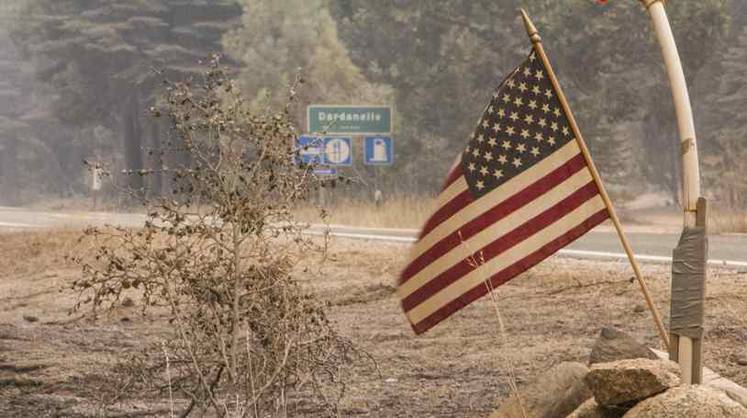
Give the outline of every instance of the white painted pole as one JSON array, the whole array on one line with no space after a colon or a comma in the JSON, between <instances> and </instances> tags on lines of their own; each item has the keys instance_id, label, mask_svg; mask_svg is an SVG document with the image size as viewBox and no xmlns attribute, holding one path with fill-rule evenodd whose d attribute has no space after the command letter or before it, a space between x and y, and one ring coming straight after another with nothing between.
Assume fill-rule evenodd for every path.
<instances>
[{"instance_id":1,"label":"white painted pole","mask_svg":"<svg viewBox=\"0 0 747 418\"><path fill-rule=\"evenodd\" d=\"M651 17L654 30L661 48L671 86L680 138L683 174L682 203L684 211L684 227L694 227L696 223L696 214L697 202L700 196L700 180L697 145L693 116L688 90L683 70L674 38L662 0L640 0L647 9ZM680 336L676 345L679 354L677 357L682 369L682 381L688 383L693 383L693 367L703 367L700 365L693 365L693 357L700 359L699 355L693 355L693 342L689 337Z\"/></svg>"}]
</instances>

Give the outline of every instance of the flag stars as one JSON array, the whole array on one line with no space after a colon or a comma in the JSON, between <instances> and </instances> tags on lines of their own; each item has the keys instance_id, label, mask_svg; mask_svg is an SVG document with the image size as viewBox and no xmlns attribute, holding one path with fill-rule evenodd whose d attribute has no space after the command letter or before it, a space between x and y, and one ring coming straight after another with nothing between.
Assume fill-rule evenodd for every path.
<instances>
[{"instance_id":1,"label":"flag stars","mask_svg":"<svg viewBox=\"0 0 747 418\"><path fill-rule=\"evenodd\" d=\"M534 119L532 115L531 114L527 114L524 119L524 122L530 125L533 123L534 123Z\"/></svg>"},{"instance_id":2,"label":"flag stars","mask_svg":"<svg viewBox=\"0 0 747 418\"><path fill-rule=\"evenodd\" d=\"M506 129L506 134L510 136L515 134L515 128L512 126L508 126Z\"/></svg>"},{"instance_id":3,"label":"flag stars","mask_svg":"<svg viewBox=\"0 0 747 418\"><path fill-rule=\"evenodd\" d=\"M497 179L499 179L503 177L503 171L498 169L497 169L493 171L493 176Z\"/></svg>"},{"instance_id":4,"label":"flag stars","mask_svg":"<svg viewBox=\"0 0 747 418\"><path fill-rule=\"evenodd\" d=\"M524 153L526 150L526 146L523 144L518 144L516 148L517 152L522 153Z\"/></svg>"},{"instance_id":5,"label":"flag stars","mask_svg":"<svg viewBox=\"0 0 747 418\"><path fill-rule=\"evenodd\" d=\"M488 142L488 144L492 147L496 146L497 142L497 138L493 137L491 137Z\"/></svg>"},{"instance_id":6,"label":"flag stars","mask_svg":"<svg viewBox=\"0 0 747 418\"><path fill-rule=\"evenodd\" d=\"M550 89L546 89L544 95L549 99L553 97L553 94L551 90Z\"/></svg>"},{"instance_id":7,"label":"flag stars","mask_svg":"<svg viewBox=\"0 0 747 418\"><path fill-rule=\"evenodd\" d=\"M544 113L548 113L550 112L550 108L549 104L543 104L542 109L542 110Z\"/></svg>"},{"instance_id":8,"label":"flag stars","mask_svg":"<svg viewBox=\"0 0 747 418\"><path fill-rule=\"evenodd\" d=\"M493 105L490 105L488 108L488 113L491 114L495 113L495 109L494 109Z\"/></svg>"},{"instance_id":9,"label":"flag stars","mask_svg":"<svg viewBox=\"0 0 747 418\"><path fill-rule=\"evenodd\" d=\"M538 141L538 142L542 142L544 138L541 132L537 132L535 136L534 135L534 139Z\"/></svg>"},{"instance_id":10,"label":"flag stars","mask_svg":"<svg viewBox=\"0 0 747 418\"><path fill-rule=\"evenodd\" d=\"M477 142L481 143L484 142L484 136L485 135L481 134L476 138Z\"/></svg>"},{"instance_id":11,"label":"flag stars","mask_svg":"<svg viewBox=\"0 0 747 418\"><path fill-rule=\"evenodd\" d=\"M501 164L506 164L508 161L508 159L506 155L504 154L499 155L499 156L497 161Z\"/></svg>"},{"instance_id":12,"label":"flag stars","mask_svg":"<svg viewBox=\"0 0 747 418\"><path fill-rule=\"evenodd\" d=\"M541 91L539 85L533 85L532 89L532 93L536 95L540 95L541 93Z\"/></svg>"},{"instance_id":13,"label":"flag stars","mask_svg":"<svg viewBox=\"0 0 747 418\"><path fill-rule=\"evenodd\" d=\"M474 148L472 152L472 154L476 159L480 154L480 152L478 148Z\"/></svg>"},{"instance_id":14,"label":"flag stars","mask_svg":"<svg viewBox=\"0 0 747 418\"><path fill-rule=\"evenodd\" d=\"M513 78L510 79L506 82L508 83L506 83L509 88L514 88L516 86L515 82Z\"/></svg>"},{"instance_id":15,"label":"flag stars","mask_svg":"<svg viewBox=\"0 0 747 418\"><path fill-rule=\"evenodd\" d=\"M551 125L551 129L555 132L559 129L558 124L557 122L552 122Z\"/></svg>"},{"instance_id":16,"label":"flag stars","mask_svg":"<svg viewBox=\"0 0 747 418\"><path fill-rule=\"evenodd\" d=\"M542 80L544 77L544 72L541 70L537 70L534 75L538 80Z\"/></svg>"},{"instance_id":17,"label":"flag stars","mask_svg":"<svg viewBox=\"0 0 747 418\"><path fill-rule=\"evenodd\" d=\"M528 89L528 88L525 82L521 82L519 86L519 90L523 93L527 91Z\"/></svg>"},{"instance_id":18,"label":"flag stars","mask_svg":"<svg viewBox=\"0 0 747 418\"><path fill-rule=\"evenodd\" d=\"M484 159L489 162L493 160L493 156L491 152L487 151L484 155Z\"/></svg>"},{"instance_id":19,"label":"flag stars","mask_svg":"<svg viewBox=\"0 0 747 418\"><path fill-rule=\"evenodd\" d=\"M522 161L519 157L513 159L512 164L513 165L517 168L521 166L522 165Z\"/></svg>"},{"instance_id":20,"label":"flag stars","mask_svg":"<svg viewBox=\"0 0 747 418\"><path fill-rule=\"evenodd\" d=\"M518 97L513 101L514 105L518 107L523 105L523 99L520 97Z\"/></svg>"},{"instance_id":21,"label":"flag stars","mask_svg":"<svg viewBox=\"0 0 747 418\"><path fill-rule=\"evenodd\" d=\"M532 76L531 75L532 73L530 68L526 67L525 67L523 71L523 75L526 77Z\"/></svg>"},{"instance_id":22,"label":"flag stars","mask_svg":"<svg viewBox=\"0 0 747 418\"><path fill-rule=\"evenodd\" d=\"M504 103L510 103L511 101L512 100L510 95L508 94L504 94L502 99Z\"/></svg>"},{"instance_id":23,"label":"flag stars","mask_svg":"<svg viewBox=\"0 0 747 418\"><path fill-rule=\"evenodd\" d=\"M540 154L539 148L537 147L533 147L530 152L534 157L538 157Z\"/></svg>"},{"instance_id":24,"label":"flag stars","mask_svg":"<svg viewBox=\"0 0 747 418\"><path fill-rule=\"evenodd\" d=\"M538 106L536 100L531 100L528 105L532 110L536 110Z\"/></svg>"},{"instance_id":25,"label":"flag stars","mask_svg":"<svg viewBox=\"0 0 747 418\"><path fill-rule=\"evenodd\" d=\"M470 162L468 165L468 169L470 172L474 172L476 169L475 163Z\"/></svg>"},{"instance_id":26,"label":"flag stars","mask_svg":"<svg viewBox=\"0 0 747 418\"><path fill-rule=\"evenodd\" d=\"M479 172L482 176L486 176L489 172L487 166L482 166Z\"/></svg>"},{"instance_id":27,"label":"flag stars","mask_svg":"<svg viewBox=\"0 0 747 418\"><path fill-rule=\"evenodd\" d=\"M529 58L531 62L534 62L536 59L536 55L533 53L532 53Z\"/></svg>"},{"instance_id":28,"label":"flag stars","mask_svg":"<svg viewBox=\"0 0 747 418\"><path fill-rule=\"evenodd\" d=\"M521 137L525 139L526 139L531 136L528 129L523 129L520 134Z\"/></svg>"},{"instance_id":29,"label":"flag stars","mask_svg":"<svg viewBox=\"0 0 747 418\"><path fill-rule=\"evenodd\" d=\"M561 115L561 113L558 107L554 107L553 109L553 113L556 117L560 117Z\"/></svg>"},{"instance_id":30,"label":"flag stars","mask_svg":"<svg viewBox=\"0 0 747 418\"><path fill-rule=\"evenodd\" d=\"M565 125L562 129L562 131L565 136L569 136L570 135L569 128L566 126Z\"/></svg>"},{"instance_id":31,"label":"flag stars","mask_svg":"<svg viewBox=\"0 0 747 418\"><path fill-rule=\"evenodd\" d=\"M511 148L511 142L509 141L503 141L502 144L502 148L506 150L510 150Z\"/></svg>"},{"instance_id":32,"label":"flag stars","mask_svg":"<svg viewBox=\"0 0 747 418\"><path fill-rule=\"evenodd\" d=\"M499 123L494 123L492 130L497 133L497 132L501 131L501 124Z\"/></svg>"},{"instance_id":33,"label":"flag stars","mask_svg":"<svg viewBox=\"0 0 747 418\"><path fill-rule=\"evenodd\" d=\"M519 119L519 116L517 112L512 112L510 116L510 119L515 122L516 121Z\"/></svg>"},{"instance_id":34,"label":"flag stars","mask_svg":"<svg viewBox=\"0 0 747 418\"><path fill-rule=\"evenodd\" d=\"M556 142L555 138L553 137L549 137L548 142L551 146L554 146Z\"/></svg>"},{"instance_id":35,"label":"flag stars","mask_svg":"<svg viewBox=\"0 0 747 418\"><path fill-rule=\"evenodd\" d=\"M506 114L506 112L504 108L499 108L498 112L497 112L499 117L504 118Z\"/></svg>"},{"instance_id":36,"label":"flag stars","mask_svg":"<svg viewBox=\"0 0 747 418\"><path fill-rule=\"evenodd\" d=\"M482 123L483 128L488 129L490 125L487 119L484 119Z\"/></svg>"},{"instance_id":37,"label":"flag stars","mask_svg":"<svg viewBox=\"0 0 747 418\"><path fill-rule=\"evenodd\" d=\"M485 188L484 182L482 180L478 180L475 184L475 187L479 190L481 190Z\"/></svg>"}]
</instances>

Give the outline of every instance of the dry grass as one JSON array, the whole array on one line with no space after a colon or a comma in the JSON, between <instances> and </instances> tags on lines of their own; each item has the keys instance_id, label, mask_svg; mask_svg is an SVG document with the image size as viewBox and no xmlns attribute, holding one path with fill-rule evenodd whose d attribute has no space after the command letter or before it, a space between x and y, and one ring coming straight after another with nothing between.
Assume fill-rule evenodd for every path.
<instances>
[{"instance_id":1,"label":"dry grass","mask_svg":"<svg viewBox=\"0 0 747 418\"><path fill-rule=\"evenodd\" d=\"M722 209L716 208L710 212L708 223L709 233L747 233L747 211L731 209Z\"/></svg>"},{"instance_id":2,"label":"dry grass","mask_svg":"<svg viewBox=\"0 0 747 418\"><path fill-rule=\"evenodd\" d=\"M0 255L0 276L25 275L34 274L64 267L72 268L73 264L66 261L65 257L75 252L82 251L77 245L77 240L81 235L81 231L69 230L54 230L50 231L17 232L0 234Z\"/></svg>"},{"instance_id":3,"label":"dry grass","mask_svg":"<svg viewBox=\"0 0 747 418\"><path fill-rule=\"evenodd\" d=\"M418 228L422 226L427 218L432 213L435 203L434 199L412 196L397 196L386 200L382 205L376 206L373 202L354 199L338 199L324 208L329 214L325 221L331 224L339 224L355 226L363 226L393 228ZM312 222L318 222L318 209L310 206L297 210L297 219Z\"/></svg>"},{"instance_id":4,"label":"dry grass","mask_svg":"<svg viewBox=\"0 0 747 418\"><path fill-rule=\"evenodd\" d=\"M421 227L434 209L436 199L402 195L387 200L380 207L367 200L340 198L325 207L328 214L327 223L357 226L416 229ZM709 232L714 234L723 233L747 233L747 210L727 209L715 207L710 211L709 222ZM625 211L617 211L625 223L656 226L660 224L668 226L671 222L667 216L651 216L649 212ZM318 218L318 209L308 206L297 211L298 220L313 222ZM673 222L679 231L679 224L681 217L681 212L673 210L669 217L676 218Z\"/></svg>"}]
</instances>

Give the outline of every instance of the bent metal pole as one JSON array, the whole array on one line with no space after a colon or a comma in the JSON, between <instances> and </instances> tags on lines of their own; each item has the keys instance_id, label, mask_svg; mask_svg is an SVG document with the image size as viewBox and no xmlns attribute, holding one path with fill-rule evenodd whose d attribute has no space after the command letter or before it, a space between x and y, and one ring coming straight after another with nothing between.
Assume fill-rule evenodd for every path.
<instances>
[{"instance_id":1,"label":"bent metal pole","mask_svg":"<svg viewBox=\"0 0 747 418\"><path fill-rule=\"evenodd\" d=\"M698 215L698 201L700 197L700 179L696 138L691 104L684 74L679 55L665 9L663 0L639 0L648 11L660 46L671 86L680 139L680 149L682 160L682 203L684 211L684 228L691 228L696 226ZM689 337L672 335L672 346L670 350L670 357L674 360L678 360L682 369L682 378L685 383L697 383L703 370L700 361L702 347L699 340L694 348L693 340ZM704 253L704 260L691 260L704 263L707 257ZM701 212L701 218L705 219L705 214Z\"/></svg>"}]
</instances>

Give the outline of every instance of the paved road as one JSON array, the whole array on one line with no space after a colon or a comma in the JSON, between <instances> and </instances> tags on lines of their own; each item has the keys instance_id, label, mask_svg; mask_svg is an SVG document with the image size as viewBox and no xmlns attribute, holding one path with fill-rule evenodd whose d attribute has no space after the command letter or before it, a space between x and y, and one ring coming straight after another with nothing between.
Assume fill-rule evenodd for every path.
<instances>
[{"instance_id":1,"label":"paved road","mask_svg":"<svg viewBox=\"0 0 747 418\"><path fill-rule=\"evenodd\" d=\"M97 212L58 212L36 211L18 208L0 207L0 230L29 230L49 228L79 228L90 225L112 224L135 227L143 224L145 216L140 214ZM600 226L569 246L563 254L584 257L619 258L623 250L615 233L608 227ZM627 234L636 253L642 261L666 261L677 242L679 234L675 232L643 232L637 227ZM718 264L725 260L735 267L747 268L747 235L736 234L732 235L715 235L710 237L710 262ZM363 228L331 224L330 229L333 235L352 238L378 240L407 243L414 241L418 230L378 228ZM314 226L310 231L318 233L323 229L319 226Z\"/></svg>"}]
</instances>

